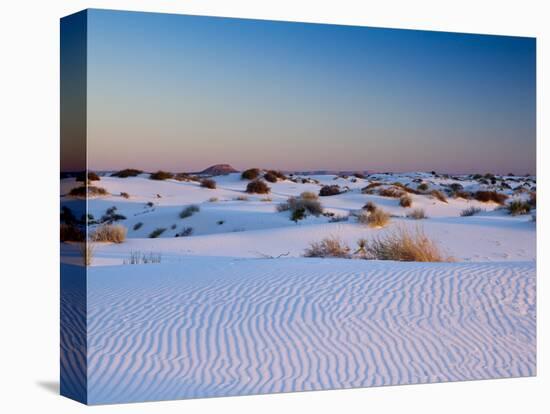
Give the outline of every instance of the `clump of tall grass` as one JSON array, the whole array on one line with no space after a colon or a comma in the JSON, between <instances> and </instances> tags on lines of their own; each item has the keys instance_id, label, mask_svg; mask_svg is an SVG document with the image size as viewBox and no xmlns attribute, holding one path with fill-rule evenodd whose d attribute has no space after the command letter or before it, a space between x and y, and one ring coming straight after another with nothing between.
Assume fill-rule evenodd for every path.
<instances>
[{"instance_id":1,"label":"clump of tall grass","mask_svg":"<svg viewBox=\"0 0 550 414\"><path fill-rule=\"evenodd\" d=\"M123 242L126 238L127 230L125 226L119 225L103 224L93 231L90 236L90 240L96 242L110 242L119 244Z\"/></svg>"},{"instance_id":2,"label":"clump of tall grass","mask_svg":"<svg viewBox=\"0 0 550 414\"><path fill-rule=\"evenodd\" d=\"M416 208L409 212L407 215L408 218L416 220L427 219L427 217L424 209L420 208Z\"/></svg>"},{"instance_id":3,"label":"clump of tall grass","mask_svg":"<svg viewBox=\"0 0 550 414\"><path fill-rule=\"evenodd\" d=\"M415 231L411 231L404 227L401 227L396 230L374 238L368 241L364 246L365 257L369 259L382 260L404 261L425 262L445 262L452 261L452 258L445 256L436 243L425 235L422 229L417 227Z\"/></svg>"},{"instance_id":4,"label":"clump of tall grass","mask_svg":"<svg viewBox=\"0 0 550 414\"><path fill-rule=\"evenodd\" d=\"M371 213L374 212L377 208L376 204L374 202L370 201L369 201L361 208Z\"/></svg>"},{"instance_id":5,"label":"clump of tall grass","mask_svg":"<svg viewBox=\"0 0 550 414\"><path fill-rule=\"evenodd\" d=\"M307 257L332 258L350 258L350 247L341 240L335 236L331 236L322 240L319 242L311 242L309 248L305 249L304 256Z\"/></svg>"},{"instance_id":6,"label":"clump of tall grass","mask_svg":"<svg viewBox=\"0 0 550 414\"><path fill-rule=\"evenodd\" d=\"M529 214L531 210L531 206L529 202L524 201L520 200L513 200L507 206L509 214L513 216L520 215Z\"/></svg>"},{"instance_id":7,"label":"clump of tall grass","mask_svg":"<svg viewBox=\"0 0 550 414\"><path fill-rule=\"evenodd\" d=\"M448 203L446 196L440 191L438 190L432 190L430 194L435 198L440 201L446 203Z\"/></svg>"},{"instance_id":8,"label":"clump of tall grass","mask_svg":"<svg viewBox=\"0 0 550 414\"><path fill-rule=\"evenodd\" d=\"M357 215L358 222L361 224L367 225L374 228L380 228L385 226L389 223L390 219L390 214L380 208L376 208L375 210L371 212L364 210L360 211Z\"/></svg>"},{"instance_id":9,"label":"clump of tall grass","mask_svg":"<svg viewBox=\"0 0 550 414\"><path fill-rule=\"evenodd\" d=\"M128 259L124 259L122 264L132 264L130 265L139 264L148 264L161 263L162 258L161 253L157 253L151 252L146 254L139 251L131 251Z\"/></svg>"},{"instance_id":10,"label":"clump of tall grass","mask_svg":"<svg viewBox=\"0 0 550 414\"><path fill-rule=\"evenodd\" d=\"M503 205L504 203L508 198L509 197L505 194L496 192L497 191L483 191L481 190L474 193L474 198L479 201L484 202L494 202L498 204Z\"/></svg>"},{"instance_id":11,"label":"clump of tall grass","mask_svg":"<svg viewBox=\"0 0 550 414\"><path fill-rule=\"evenodd\" d=\"M404 194L406 195L401 196L399 202L400 206L407 208L412 206L412 198L408 194Z\"/></svg>"},{"instance_id":12,"label":"clump of tall grass","mask_svg":"<svg viewBox=\"0 0 550 414\"><path fill-rule=\"evenodd\" d=\"M194 205L194 204L186 207L180 212L179 217L183 219L186 218L190 217L194 214L200 211L200 207L198 205Z\"/></svg>"},{"instance_id":13,"label":"clump of tall grass","mask_svg":"<svg viewBox=\"0 0 550 414\"><path fill-rule=\"evenodd\" d=\"M386 187L388 188L383 188L378 191L381 196L393 198L399 198L403 196L404 195L403 191L395 187Z\"/></svg>"},{"instance_id":14,"label":"clump of tall grass","mask_svg":"<svg viewBox=\"0 0 550 414\"><path fill-rule=\"evenodd\" d=\"M290 197L287 201L282 203L277 206L277 211L281 212L286 211L290 211L292 217L299 219L304 218L306 213L316 216L323 214L323 208L316 194L309 192L305 192L296 197Z\"/></svg>"}]
</instances>

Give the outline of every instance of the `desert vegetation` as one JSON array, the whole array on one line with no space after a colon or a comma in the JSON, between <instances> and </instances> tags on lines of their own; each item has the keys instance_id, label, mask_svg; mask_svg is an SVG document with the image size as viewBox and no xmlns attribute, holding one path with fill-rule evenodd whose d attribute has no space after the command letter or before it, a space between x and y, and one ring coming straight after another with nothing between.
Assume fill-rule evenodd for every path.
<instances>
[{"instance_id":1,"label":"desert vegetation","mask_svg":"<svg viewBox=\"0 0 550 414\"><path fill-rule=\"evenodd\" d=\"M69 196L79 198L93 197L100 196L105 196L109 194L105 189L101 187L91 186L81 186L70 189Z\"/></svg>"},{"instance_id":2,"label":"desert vegetation","mask_svg":"<svg viewBox=\"0 0 550 414\"><path fill-rule=\"evenodd\" d=\"M310 214L317 217L323 213L323 209L317 195L311 192L303 192L297 197L290 197L287 201L282 203L277 206L277 211L281 212L290 211L291 215L291 220L296 221L300 220L306 217L306 214Z\"/></svg>"},{"instance_id":3,"label":"desert vegetation","mask_svg":"<svg viewBox=\"0 0 550 414\"><path fill-rule=\"evenodd\" d=\"M85 233L81 227L74 223L60 223L60 242L81 242L85 240Z\"/></svg>"},{"instance_id":4,"label":"desert vegetation","mask_svg":"<svg viewBox=\"0 0 550 414\"><path fill-rule=\"evenodd\" d=\"M190 217L196 213L200 211L200 207L197 205L193 204L186 207L180 212L179 217L183 219Z\"/></svg>"},{"instance_id":5,"label":"desert vegetation","mask_svg":"<svg viewBox=\"0 0 550 414\"><path fill-rule=\"evenodd\" d=\"M120 225L104 224L97 227L90 235L90 240L94 242L110 242L119 244L123 242L126 238L127 231L126 227Z\"/></svg>"},{"instance_id":6,"label":"desert vegetation","mask_svg":"<svg viewBox=\"0 0 550 414\"><path fill-rule=\"evenodd\" d=\"M380 208L376 208L376 209L370 212L366 210L361 210L357 215L357 219L360 224L367 225L374 228L380 228L386 226L390 221L390 214Z\"/></svg>"},{"instance_id":7,"label":"desert vegetation","mask_svg":"<svg viewBox=\"0 0 550 414\"><path fill-rule=\"evenodd\" d=\"M509 214L513 216L520 215L529 214L531 210L531 206L529 202L520 200L514 200L509 203L507 207Z\"/></svg>"},{"instance_id":8,"label":"desert vegetation","mask_svg":"<svg viewBox=\"0 0 550 414\"><path fill-rule=\"evenodd\" d=\"M165 180L174 178L174 174L170 172L159 170L159 171L152 173L151 173L149 178L153 180Z\"/></svg>"},{"instance_id":9,"label":"desert vegetation","mask_svg":"<svg viewBox=\"0 0 550 414\"><path fill-rule=\"evenodd\" d=\"M242 172L241 177L243 179L249 180L253 180L257 179L260 175L260 169L256 168L251 168Z\"/></svg>"},{"instance_id":10,"label":"desert vegetation","mask_svg":"<svg viewBox=\"0 0 550 414\"><path fill-rule=\"evenodd\" d=\"M337 237L333 236L324 239L319 242L312 242L309 247L304 251L304 257L332 258L350 258L350 247Z\"/></svg>"},{"instance_id":11,"label":"desert vegetation","mask_svg":"<svg viewBox=\"0 0 550 414\"><path fill-rule=\"evenodd\" d=\"M424 209L420 208L416 208L412 210L405 216L408 218L416 220L427 219L427 216Z\"/></svg>"},{"instance_id":12,"label":"desert vegetation","mask_svg":"<svg viewBox=\"0 0 550 414\"><path fill-rule=\"evenodd\" d=\"M270 188L265 182L259 179L256 179L247 184L246 191L248 193L265 194L269 193L271 189Z\"/></svg>"},{"instance_id":13,"label":"desert vegetation","mask_svg":"<svg viewBox=\"0 0 550 414\"><path fill-rule=\"evenodd\" d=\"M144 171L136 169L128 168L112 173L111 176L113 177L124 178L131 177L135 177L143 173L143 172Z\"/></svg>"},{"instance_id":14,"label":"desert vegetation","mask_svg":"<svg viewBox=\"0 0 550 414\"><path fill-rule=\"evenodd\" d=\"M140 251L131 251L128 258L123 260L123 264L128 265L146 264L150 264L161 263L162 259L161 253L150 252L148 253L143 253Z\"/></svg>"},{"instance_id":15,"label":"desert vegetation","mask_svg":"<svg viewBox=\"0 0 550 414\"><path fill-rule=\"evenodd\" d=\"M407 194L400 196L400 198L399 203L401 207L407 208L412 206L412 197Z\"/></svg>"},{"instance_id":16,"label":"desert vegetation","mask_svg":"<svg viewBox=\"0 0 550 414\"><path fill-rule=\"evenodd\" d=\"M208 178L204 178L206 179L201 180L200 185L201 187L211 189L216 189L217 185L217 184L215 180Z\"/></svg>"},{"instance_id":17,"label":"desert vegetation","mask_svg":"<svg viewBox=\"0 0 550 414\"><path fill-rule=\"evenodd\" d=\"M493 202L498 204L503 205L508 198L509 197L505 194L494 191L489 191L481 190L476 192L475 192L473 196L477 200L481 202Z\"/></svg>"},{"instance_id":18,"label":"desert vegetation","mask_svg":"<svg viewBox=\"0 0 550 414\"><path fill-rule=\"evenodd\" d=\"M319 196L332 196L340 194L342 192L339 186L337 185L326 185L321 188L319 192Z\"/></svg>"},{"instance_id":19,"label":"desert vegetation","mask_svg":"<svg viewBox=\"0 0 550 414\"><path fill-rule=\"evenodd\" d=\"M446 203L448 203L446 196L440 191L438 190L432 190L430 194L435 198L440 201Z\"/></svg>"},{"instance_id":20,"label":"desert vegetation","mask_svg":"<svg viewBox=\"0 0 550 414\"><path fill-rule=\"evenodd\" d=\"M166 231L166 228L160 227L154 230L149 234L149 238L157 238L161 235Z\"/></svg>"},{"instance_id":21,"label":"desert vegetation","mask_svg":"<svg viewBox=\"0 0 550 414\"><path fill-rule=\"evenodd\" d=\"M473 206L471 206L461 211L460 216L465 217L473 216L483 211L481 208Z\"/></svg>"}]
</instances>

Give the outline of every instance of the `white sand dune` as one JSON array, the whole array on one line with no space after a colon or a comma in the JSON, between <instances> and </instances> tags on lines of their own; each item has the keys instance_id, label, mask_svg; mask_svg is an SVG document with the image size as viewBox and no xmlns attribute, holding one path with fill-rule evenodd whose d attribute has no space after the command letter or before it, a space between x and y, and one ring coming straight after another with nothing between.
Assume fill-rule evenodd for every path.
<instances>
[{"instance_id":1,"label":"white sand dune","mask_svg":"<svg viewBox=\"0 0 550 414\"><path fill-rule=\"evenodd\" d=\"M536 363L535 320L535 264L531 262L483 263L404 263L333 259L254 259L206 258L189 256L180 263L151 265L91 267L88 276L88 402L93 404L160 399L186 398L420 383L534 375Z\"/></svg>"}]
</instances>

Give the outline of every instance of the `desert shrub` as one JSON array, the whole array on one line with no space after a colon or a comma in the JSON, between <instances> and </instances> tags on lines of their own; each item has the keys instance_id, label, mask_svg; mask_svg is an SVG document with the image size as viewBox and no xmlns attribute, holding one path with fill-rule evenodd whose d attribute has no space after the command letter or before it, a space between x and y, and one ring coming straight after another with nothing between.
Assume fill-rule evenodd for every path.
<instances>
[{"instance_id":1,"label":"desert shrub","mask_svg":"<svg viewBox=\"0 0 550 414\"><path fill-rule=\"evenodd\" d=\"M531 206L529 202L518 200L513 200L507 206L509 214L514 215L512 216L519 215L529 214L531 210Z\"/></svg>"},{"instance_id":2,"label":"desert shrub","mask_svg":"<svg viewBox=\"0 0 550 414\"><path fill-rule=\"evenodd\" d=\"M323 239L323 240L319 242L311 242L309 248L305 249L304 256L307 257L316 257L325 258L329 257L334 258L350 258L350 247L338 238L334 236Z\"/></svg>"},{"instance_id":3,"label":"desert shrub","mask_svg":"<svg viewBox=\"0 0 550 414\"><path fill-rule=\"evenodd\" d=\"M381 196L395 198L399 198L404 195L403 191L394 187L386 187L388 188L383 188L378 191Z\"/></svg>"},{"instance_id":4,"label":"desert shrub","mask_svg":"<svg viewBox=\"0 0 550 414\"><path fill-rule=\"evenodd\" d=\"M451 258L444 256L435 242L428 238L419 227L413 232L403 227L394 231L370 240L364 247L367 259L384 260L425 262L442 262L451 261Z\"/></svg>"},{"instance_id":5,"label":"desert shrub","mask_svg":"<svg viewBox=\"0 0 550 414\"><path fill-rule=\"evenodd\" d=\"M137 222L139 223L134 224L133 229L135 231L139 230L143 225L143 223L141 222Z\"/></svg>"},{"instance_id":6,"label":"desert shrub","mask_svg":"<svg viewBox=\"0 0 550 414\"><path fill-rule=\"evenodd\" d=\"M95 242L112 242L117 244L121 243L125 240L127 231L126 227L119 225L103 224L96 229L90 236L90 239Z\"/></svg>"},{"instance_id":7,"label":"desert shrub","mask_svg":"<svg viewBox=\"0 0 550 414\"><path fill-rule=\"evenodd\" d=\"M130 195L126 192L122 192L121 191L120 196L126 199L129 199L130 197Z\"/></svg>"},{"instance_id":8,"label":"desert shrub","mask_svg":"<svg viewBox=\"0 0 550 414\"><path fill-rule=\"evenodd\" d=\"M146 203L146 207L152 208L154 205L154 203L150 201Z\"/></svg>"},{"instance_id":9,"label":"desert shrub","mask_svg":"<svg viewBox=\"0 0 550 414\"><path fill-rule=\"evenodd\" d=\"M370 227L383 227L389 223L390 219L390 215L385 211L377 207L374 211L370 212L363 210L358 213L357 218L360 224L368 225Z\"/></svg>"},{"instance_id":10,"label":"desert shrub","mask_svg":"<svg viewBox=\"0 0 550 414\"><path fill-rule=\"evenodd\" d=\"M157 238L166 231L166 228L157 228L149 234L149 238Z\"/></svg>"},{"instance_id":11,"label":"desert shrub","mask_svg":"<svg viewBox=\"0 0 550 414\"><path fill-rule=\"evenodd\" d=\"M374 212L377 208L376 204L374 202L370 201L369 201L361 208L369 212Z\"/></svg>"},{"instance_id":12,"label":"desert shrub","mask_svg":"<svg viewBox=\"0 0 550 414\"><path fill-rule=\"evenodd\" d=\"M247 196L242 195L237 197L234 199L237 201L249 201L249 197Z\"/></svg>"},{"instance_id":13,"label":"desert shrub","mask_svg":"<svg viewBox=\"0 0 550 414\"><path fill-rule=\"evenodd\" d=\"M205 178L200 182L200 186L205 188L212 189L216 189L216 187L217 185L215 180L207 178Z\"/></svg>"},{"instance_id":14,"label":"desert shrub","mask_svg":"<svg viewBox=\"0 0 550 414\"><path fill-rule=\"evenodd\" d=\"M174 236L177 237L188 237L192 235L194 230L193 229L192 227L184 227L181 232L178 233Z\"/></svg>"},{"instance_id":15,"label":"desert shrub","mask_svg":"<svg viewBox=\"0 0 550 414\"><path fill-rule=\"evenodd\" d=\"M94 196L104 196L109 194L105 189L101 187L91 186L79 186L81 187L76 187L70 190L69 196L76 197L80 197L84 198L87 196L93 197Z\"/></svg>"},{"instance_id":16,"label":"desert shrub","mask_svg":"<svg viewBox=\"0 0 550 414\"><path fill-rule=\"evenodd\" d=\"M481 208L472 206L470 207L465 209L461 211L460 216L465 217L473 216L483 211Z\"/></svg>"},{"instance_id":17,"label":"desert shrub","mask_svg":"<svg viewBox=\"0 0 550 414\"><path fill-rule=\"evenodd\" d=\"M313 192L309 191L305 191L300 194L300 198L304 200L318 200L318 195Z\"/></svg>"},{"instance_id":18,"label":"desert shrub","mask_svg":"<svg viewBox=\"0 0 550 414\"><path fill-rule=\"evenodd\" d=\"M447 203L447 199L446 197L441 191L437 190L432 190L430 194L435 198L438 200L442 202Z\"/></svg>"},{"instance_id":19,"label":"desert shrub","mask_svg":"<svg viewBox=\"0 0 550 414\"><path fill-rule=\"evenodd\" d=\"M270 172L266 172L263 177L266 181L273 183L276 183L278 180L277 176L275 175Z\"/></svg>"},{"instance_id":20,"label":"desert shrub","mask_svg":"<svg viewBox=\"0 0 550 414\"><path fill-rule=\"evenodd\" d=\"M191 175L187 173L176 173L173 178L178 181L191 182L189 181L195 182L199 182L199 184L202 180L202 178L194 175Z\"/></svg>"},{"instance_id":21,"label":"desert shrub","mask_svg":"<svg viewBox=\"0 0 550 414\"><path fill-rule=\"evenodd\" d=\"M418 190L421 191L427 191L429 187L430 186L426 183L420 183L417 187Z\"/></svg>"},{"instance_id":22,"label":"desert shrub","mask_svg":"<svg viewBox=\"0 0 550 414\"><path fill-rule=\"evenodd\" d=\"M400 197L399 203L402 207L407 208L412 206L412 198L408 195L404 195Z\"/></svg>"},{"instance_id":23,"label":"desert shrub","mask_svg":"<svg viewBox=\"0 0 550 414\"><path fill-rule=\"evenodd\" d=\"M456 198L461 198L467 200L471 199L472 195L470 192L466 191L455 191L452 195Z\"/></svg>"},{"instance_id":24,"label":"desert shrub","mask_svg":"<svg viewBox=\"0 0 550 414\"><path fill-rule=\"evenodd\" d=\"M531 191L529 194L529 204L532 206L530 207L536 208L536 191Z\"/></svg>"},{"instance_id":25,"label":"desert shrub","mask_svg":"<svg viewBox=\"0 0 550 414\"><path fill-rule=\"evenodd\" d=\"M427 217L424 209L420 208L415 208L417 209L414 209L407 214L407 217L413 219L418 220L422 219L426 219Z\"/></svg>"},{"instance_id":26,"label":"desert shrub","mask_svg":"<svg viewBox=\"0 0 550 414\"><path fill-rule=\"evenodd\" d=\"M341 188L337 185L326 185L321 188L321 189L319 193L319 196L330 196L337 195L341 193Z\"/></svg>"},{"instance_id":27,"label":"desert shrub","mask_svg":"<svg viewBox=\"0 0 550 414\"><path fill-rule=\"evenodd\" d=\"M353 174L354 176L355 177L361 179L366 179L366 176L364 174L357 172Z\"/></svg>"},{"instance_id":28,"label":"desert shrub","mask_svg":"<svg viewBox=\"0 0 550 414\"><path fill-rule=\"evenodd\" d=\"M247 193L250 193L265 194L269 193L271 189L270 188L264 181L257 179L248 183L246 190Z\"/></svg>"},{"instance_id":29,"label":"desert shrub","mask_svg":"<svg viewBox=\"0 0 550 414\"><path fill-rule=\"evenodd\" d=\"M83 263L84 266L90 266L92 263L93 258L95 249L95 245L89 242L82 242L80 243L79 244L79 250Z\"/></svg>"},{"instance_id":30,"label":"desert shrub","mask_svg":"<svg viewBox=\"0 0 550 414\"><path fill-rule=\"evenodd\" d=\"M127 168L129 169L124 169L117 172L112 173L111 176L114 177L122 178L133 177L137 176L143 173L143 171L142 170Z\"/></svg>"},{"instance_id":31,"label":"desert shrub","mask_svg":"<svg viewBox=\"0 0 550 414\"><path fill-rule=\"evenodd\" d=\"M260 170L257 168L251 168L242 172L241 177L242 179L253 180L257 179L258 178L260 174Z\"/></svg>"},{"instance_id":32,"label":"desert shrub","mask_svg":"<svg viewBox=\"0 0 550 414\"><path fill-rule=\"evenodd\" d=\"M117 213L117 208L118 207L115 206L108 208L103 216L101 217L100 222L103 223L107 224L111 224L118 221L125 220L126 216Z\"/></svg>"},{"instance_id":33,"label":"desert shrub","mask_svg":"<svg viewBox=\"0 0 550 414\"><path fill-rule=\"evenodd\" d=\"M98 174L94 172L91 171L86 174L85 172L78 173L76 176L75 180L78 181L84 182L86 176L88 181L100 181L100 178Z\"/></svg>"},{"instance_id":34,"label":"desert shrub","mask_svg":"<svg viewBox=\"0 0 550 414\"><path fill-rule=\"evenodd\" d=\"M287 176L282 172L278 170L269 170L268 172L271 174L275 175L279 180L286 180L287 178Z\"/></svg>"},{"instance_id":35,"label":"desert shrub","mask_svg":"<svg viewBox=\"0 0 550 414\"><path fill-rule=\"evenodd\" d=\"M506 194L495 192L497 191L477 191L477 192L473 194L475 199L481 202L494 202L502 205L507 200L508 196Z\"/></svg>"},{"instance_id":36,"label":"desert shrub","mask_svg":"<svg viewBox=\"0 0 550 414\"><path fill-rule=\"evenodd\" d=\"M306 213L316 216L323 214L323 209L321 204L317 198L311 198L307 193L305 198L301 195L298 197L291 197L285 202L280 204L277 208L278 212L291 210L291 217L301 217L300 219L305 217ZM293 220L295 218L290 218Z\"/></svg>"},{"instance_id":37,"label":"desert shrub","mask_svg":"<svg viewBox=\"0 0 550 414\"><path fill-rule=\"evenodd\" d=\"M71 241L78 242L85 240L85 233L82 228L74 224L60 223L60 241L63 242Z\"/></svg>"},{"instance_id":38,"label":"desert shrub","mask_svg":"<svg viewBox=\"0 0 550 414\"><path fill-rule=\"evenodd\" d=\"M208 202L215 203L213 202L217 202L219 201L218 197L212 197L208 199Z\"/></svg>"},{"instance_id":39,"label":"desert shrub","mask_svg":"<svg viewBox=\"0 0 550 414\"><path fill-rule=\"evenodd\" d=\"M174 174L170 172L159 170L159 171L152 173L151 173L149 178L153 180L164 180L174 178Z\"/></svg>"},{"instance_id":40,"label":"desert shrub","mask_svg":"<svg viewBox=\"0 0 550 414\"><path fill-rule=\"evenodd\" d=\"M190 217L195 213L199 212L200 211L200 207L197 205L190 205L186 207L180 212L179 217L183 219L186 218Z\"/></svg>"},{"instance_id":41,"label":"desert shrub","mask_svg":"<svg viewBox=\"0 0 550 414\"><path fill-rule=\"evenodd\" d=\"M449 186L449 187L452 191L456 193L457 192L463 190L463 185L462 185L459 183L451 183Z\"/></svg>"},{"instance_id":42,"label":"desert shrub","mask_svg":"<svg viewBox=\"0 0 550 414\"><path fill-rule=\"evenodd\" d=\"M306 216L306 209L303 207L299 207L291 211L291 220L297 223L300 220L304 219Z\"/></svg>"}]
</instances>

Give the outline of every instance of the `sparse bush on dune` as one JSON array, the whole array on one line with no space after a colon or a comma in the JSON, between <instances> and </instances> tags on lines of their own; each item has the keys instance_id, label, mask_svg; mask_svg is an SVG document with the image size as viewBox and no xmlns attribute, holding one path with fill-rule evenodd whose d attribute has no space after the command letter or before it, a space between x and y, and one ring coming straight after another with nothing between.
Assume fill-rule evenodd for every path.
<instances>
[{"instance_id":1,"label":"sparse bush on dune","mask_svg":"<svg viewBox=\"0 0 550 414\"><path fill-rule=\"evenodd\" d=\"M310 243L310 247L305 250L304 255L306 257L331 258L350 258L350 249L348 245L335 236L330 237L326 238L319 242L314 242Z\"/></svg>"},{"instance_id":2,"label":"sparse bush on dune","mask_svg":"<svg viewBox=\"0 0 550 414\"><path fill-rule=\"evenodd\" d=\"M86 174L85 172L78 173L75 179L77 181L85 182L85 178L87 175L87 180L91 182L92 181L100 181L100 178L98 174L94 172L90 171Z\"/></svg>"},{"instance_id":3,"label":"sparse bush on dune","mask_svg":"<svg viewBox=\"0 0 550 414\"><path fill-rule=\"evenodd\" d=\"M260 170L257 168L251 168L242 172L241 177L242 179L253 180L257 179L258 178L260 174Z\"/></svg>"},{"instance_id":4,"label":"sparse bush on dune","mask_svg":"<svg viewBox=\"0 0 550 414\"><path fill-rule=\"evenodd\" d=\"M103 224L96 229L90 236L90 240L96 242L112 242L117 244L121 243L125 240L127 231L126 227L119 225Z\"/></svg>"},{"instance_id":5,"label":"sparse bush on dune","mask_svg":"<svg viewBox=\"0 0 550 414\"><path fill-rule=\"evenodd\" d=\"M320 189L319 196L332 196L340 194L342 192L339 186L337 185L325 185Z\"/></svg>"},{"instance_id":6,"label":"sparse bush on dune","mask_svg":"<svg viewBox=\"0 0 550 414\"><path fill-rule=\"evenodd\" d=\"M465 209L461 211L460 216L465 217L473 216L483 211L481 208L472 206L470 207Z\"/></svg>"},{"instance_id":7,"label":"sparse bush on dune","mask_svg":"<svg viewBox=\"0 0 550 414\"><path fill-rule=\"evenodd\" d=\"M212 179L206 178L202 180L201 179L200 186L202 187L210 189L216 189L217 185L216 181Z\"/></svg>"},{"instance_id":8,"label":"sparse bush on dune","mask_svg":"<svg viewBox=\"0 0 550 414\"><path fill-rule=\"evenodd\" d=\"M383 188L379 190L379 195L386 197L395 198L399 198L404 195L403 191L397 188L392 186L392 187Z\"/></svg>"},{"instance_id":9,"label":"sparse bush on dune","mask_svg":"<svg viewBox=\"0 0 550 414\"><path fill-rule=\"evenodd\" d=\"M179 217L183 219L186 218L190 217L195 213L199 212L200 211L200 207L197 205L190 205L186 207L180 212Z\"/></svg>"},{"instance_id":10,"label":"sparse bush on dune","mask_svg":"<svg viewBox=\"0 0 550 414\"><path fill-rule=\"evenodd\" d=\"M401 207L407 208L412 206L412 198L408 195L404 195L400 197L399 203Z\"/></svg>"},{"instance_id":11,"label":"sparse bush on dune","mask_svg":"<svg viewBox=\"0 0 550 414\"><path fill-rule=\"evenodd\" d=\"M103 223L107 224L111 224L117 221L125 220L127 218L124 215L117 213L117 208L118 207L115 206L108 208L103 216L101 217L100 222Z\"/></svg>"},{"instance_id":12,"label":"sparse bush on dune","mask_svg":"<svg viewBox=\"0 0 550 414\"><path fill-rule=\"evenodd\" d=\"M212 197L208 199L208 202L214 203L219 201L218 197Z\"/></svg>"},{"instance_id":13,"label":"sparse bush on dune","mask_svg":"<svg viewBox=\"0 0 550 414\"><path fill-rule=\"evenodd\" d=\"M149 238L157 238L166 231L166 228L158 228L149 234Z\"/></svg>"},{"instance_id":14,"label":"sparse bush on dune","mask_svg":"<svg viewBox=\"0 0 550 414\"><path fill-rule=\"evenodd\" d=\"M396 230L374 238L368 241L363 248L367 259L424 262L445 262L452 261L452 258L444 256L437 244L425 235L422 229L417 227L414 232L404 227L401 227Z\"/></svg>"},{"instance_id":15,"label":"sparse bush on dune","mask_svg":"<svg viewBox=\"0 0 550 414\"><path fill-rule=\"evenodd\" d=\"M529 214L531 210L531 206L529 202L524 201L520 200L513 200L507 206L509 214L514 216L516 215L520 215Z\"/></svg>"},{"instance_id":16,"label":"sparse bush on dune","mask_svg":"<svg viewBox=\"0 0 550 414\"><path fill-rule=\"evenodd\" d=\"M440 201L446 203L448 203L446 196L440 191L438 190L432 190L430 194L435 198Z\"/></svg>"},{"instance_id":17,"label":"sparse bush on dune","mask_svg":"<svg viewBox=\"0 0 550 414\"><path fill-rule=\"evenodd\" d=\"M79 186L81 187L76 187L70 190L69 195L72 197L85 198L86 196L91 197L100 196L104 196L109 194L105 189L101 187L91 186Z\"/></svg>"},{"instance_id":18,"label":"sparse bush on dune","mask_svg":"<svg viewBox=\"0 0 550 414\"><path fill-rule=\"evenodd\" d=\"M504 203L508 198L509 197L505 194L496 192L497 191L476 191L478 192L474 193L474 198L479 201L484 202L494 202L498 204L503 205Z\"/></svg>"},{"instance_id":19,"label":"sparse bush on dune","mask_svg":"<svg viewBox=\"0 0 550 414\"><path fill-rule=\"evenodd\" d=\"M121 191L120 196L126 199L129 199L130 197L130 195L126 192L122 192Z\"/></svg>"},{"instance_id":20,"label":"sparse bush on dune","mask_svg":"<svg viewBox=\"0 0 550 414\"><path fill-rule=\"evenodd\" d=\"M265 182L259 179L257 179L248 183L246 190L247 193L265 194L269 193L271 189L270 188Z\"/></svg>"},{"instance_id":21,"label":"sparse bush on dune","mask_svg":"<svg viewBox=\"0 0 550 414\"><path fill-rule=\"evenodd\" d=\"M470 192L466 191L456 191L453 193L453 197L457 198L461 198L466 200L470 200L472 198L472 194Z\"/></svg>"},{"instance_id":22,"label":"sparse bush on dune","mask_svg":"<svg viewBox=\"0 0 550 414\"><path fill-rule=\"evenodd\" d=\"M429 185L426 183L420 183L417 187L418 190L421 191L427 191L429 189Z\"/></svg>"},{"instance_id":23,"label":"sparse bush on dune","mask_svg":"<svg viewBox=\"0 0 550 414\"><path fill-rule=\"evenodd\" d=\"M371 194L373 193L375 188L380 186L383 185L381 182L372 181L374 182L371 182L365 187L361 189L361 192L364 194Z\"/></svg>"},{"instance_id":24,"label":"sparse bush on dune","mask_svg":"<svg viewBox=\"0 0 550 414\"><path fill-rule=\"evenodd\" d=\"M269 172L266 172L263 177L265 180L271 183L275 183L278 181L277 177L273 174Z\"/></svg>"},{"instance_id":25,"label":"sparse bush on dune","mask_svg":"<svg viewBox=\"0 0 550 414\"><path fill-rule=\"evenodd\" d=\"M159 171L152 173L151 173L149 178L153 180L165 180L174 178L174 174L170 172L159 170Z\"/></svg>"},{"instance_id":26,"label":"sparse bush on dune","mask_svg":"<svg viewBox=\"0 0 550 414\"><path fill-rule=\"evenodd\" d=\"M249 197L247 196L242 195L237 197L234 199L237 201L249 201Z\"/></svg>"},{"instance_id":27,"label":"sparse bush on dune","mask_svg":"<svg viewBox=\"0 0 550 414\"><path fill-rule=\"evenodd\" d=\"M354 176L355 177L359 179L366 179L366 176L362 173L357 172L353 174Z\"/></svg>"},{"instance_id":28,"label":"sparse bush on dune","mask_svg":"<svg viewBox=\"0 0 550 414\"><path fill-rule=\"evenodd\" d=\"M178 181L189 182L201 182L202 179L200 177L186 173L176 173L173 178Z\"/></svg>"},{"instance_id":29,"label":"sparse bush on dune","mask_svg":"<svg viewBox=\"0 0 550 414\"><path fill-rule=\"evenodd\" d=\"M194 230L193 229L192 227L183 227L183 228L180 232L175 235L175 237L188 237L192 235Z\"/></svg>"},{"instance_id":30,"label":"sparse bush on dune","mask_svg":"<svg viewBox=\"0 0 550 414\"><path fill-rule=\"evenodd\" d=\"M323 212L323 208L316 195L308 192L304 192L298 197L290 197L287 201L282 203L277 206L277 211L281 212L286 211L291 211L291 220L296 221L295 218L301 219L305 218L306 214L308 213L315 216L320 216Z\"/></svg>"},{"instance_id":31,"label":"sparse bush on dune","mask_svg":"<svg viewBox=\"0 0 550 414\"><path fill-rule=\"evenodd\" d=\"M427 219L427 217L424 209L420 208L415 208L417 209L414 209L407 214L407 217L416 220Z\"/></svg>"},{"instance_id":32,"label":"sparse bush on dune","mask_svg":"<svg viewBox=\"0 0 550 414\"><path fill-rule=\"evenodd\" d=\"M267 173L274 175L279 180L286 180L287 178L287 176L285 174L278 170L268 170Z\"/></svg>"},{"instance_id":33,"label":"sparse bush on dune","mask_svg":"<svg viewBox=\"0 0 550 414\"><path fill-rule=\"evenodd\" d=\"M122 178L133 177L137 176L143 173L143 171L141 170L129 168L128 169L124 169L117 172L112 173L111 176L114 177Z\"/></svg>"},{"instance_id":34,"label":"sparse bush on dune","mask_svg":"<svg viewBox=\"0 0 550 414\"><path fill-rule=\"evenodd\" d=\"M134 224L133 229L135 231L139 230L143 225L143 223L141 222L137 222L139 223Z\"/></svg>"},{"instance_id":35,"label":"sparse bush on dune","mask_svg":"<svg viewBox=\"0 0 550 414\"><path fill-rule=\"evenodd\" d=\"M386 225L390 222L390 215L385 211L377 207L374 211L370 212L364 210L360 211L357 215L358 222L361 224L368 225L369 227L378 228L384 227Z\"/></svg>"},{"instance_id":36,"label":"sparse bush on dune","mask_svg":"<svg viewBox=\"0 0 550 414\"><path fill-rule=\"evenodd\" d=\"M376 204L374 203L375 202L369 201L361 208L369 212L374 212L377 208Z\"/></svg>"},{"instance_id":37,"label":"sparse bush on dune","mask_svg":"<svg viewBox=\"0 0 550 414\"><path fill-rule=\"evenodd\" d=\"M60 223L60 242L67 242L69 241L73 242L80 242L85 240L85 233L80 227L75 224Z\"/></svg>"}]
</instances>

